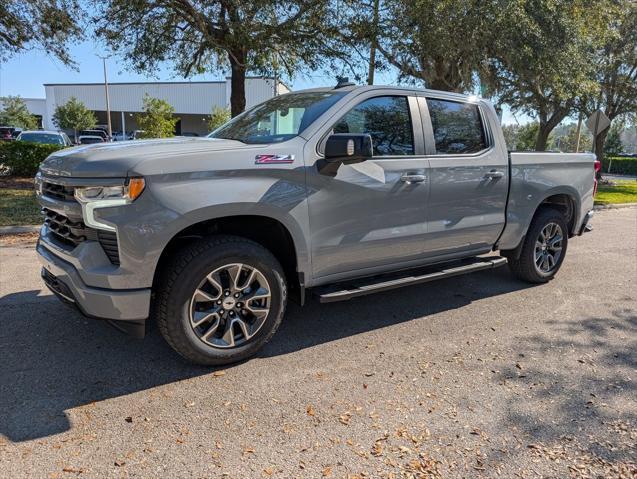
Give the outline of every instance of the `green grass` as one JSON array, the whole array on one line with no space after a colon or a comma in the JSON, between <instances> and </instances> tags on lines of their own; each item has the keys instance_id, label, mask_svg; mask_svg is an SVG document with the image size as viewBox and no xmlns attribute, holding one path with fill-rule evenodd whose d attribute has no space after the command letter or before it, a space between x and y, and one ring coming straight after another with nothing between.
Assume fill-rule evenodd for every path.
<instances>
[{"instance_id":1,"label":"green grass","mask_svg":"<svg viewBox=\"0 0 637 479\"><path fill-rule=\"evenodd\" d=\"M42 223L42 216L40 213L40 207L37 202L35 197L35 193L32 188L28 189L20 189L0 188L0 226L37 225Z\"/></svg>"},{"instance_id":2,"label":"green grass","mask_svg":"<svg viewBox=\"0 0 637 479\"><path fill-rule=\"evenodd\" d=\"M637 180L623 180L615 182L617 186L599 185L597 194L595 198L595 204L605 205L606 204L631 203L637 203Z\"/></svg>"}]
</instances>

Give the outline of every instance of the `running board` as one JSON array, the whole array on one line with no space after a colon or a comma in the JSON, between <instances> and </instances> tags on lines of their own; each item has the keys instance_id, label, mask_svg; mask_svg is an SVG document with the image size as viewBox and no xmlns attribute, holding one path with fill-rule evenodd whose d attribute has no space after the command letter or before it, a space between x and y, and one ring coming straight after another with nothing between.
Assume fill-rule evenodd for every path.
<instances>
[{"instance_id":1,"label":"running board","mask_svg":"<svg viewBox=\"0 0 637 479\"><path fill-rule=\"evenodd\" d=\"M316 288L321 303L325 303L348 300L356 297L403 287L437 280L488 269L492 269L507 264L507 258L496 256L473 258L467 261L440 264L427 268L428 272L417 274L413 271L404 271L400 273L391 275L389 280L387 276L363 279L340 285L340 287L348 286L344 289L338 289L339 285L335 285L324 288Z\"/></svg>"}]
</instances>

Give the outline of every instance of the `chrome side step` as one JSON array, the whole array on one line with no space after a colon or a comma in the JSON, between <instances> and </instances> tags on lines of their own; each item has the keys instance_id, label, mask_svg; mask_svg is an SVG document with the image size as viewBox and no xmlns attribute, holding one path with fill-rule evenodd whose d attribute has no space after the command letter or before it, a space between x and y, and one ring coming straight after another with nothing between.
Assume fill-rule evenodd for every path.
<instances>
[{"instance_id":1,"label":"chrome side step","mask_svg":"<svg viewBox=\"0 0 637 479\"><path fill-rule=\"evenodd\" d=\"M321 303L325 303L348 300L356 297L416 284L428 282L483 270L492 269L507 264L507 258L496 256L473 258L469 260L440 264L427 268L427 272L416 274L413 270L387 276L363 279L340 285L343 289L338 289L339 285L335 285L324 288L316 288Z\"/></svg>"}]
</instances>

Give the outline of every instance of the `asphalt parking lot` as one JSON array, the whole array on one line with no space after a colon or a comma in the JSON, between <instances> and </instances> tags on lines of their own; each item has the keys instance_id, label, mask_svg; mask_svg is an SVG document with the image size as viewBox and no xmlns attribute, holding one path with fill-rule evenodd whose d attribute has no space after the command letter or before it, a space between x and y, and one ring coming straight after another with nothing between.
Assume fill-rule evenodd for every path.
<instances>
[{"instance_id":1,"label":"asphalt parking lot","mask_svg":"<svg viewBox=\"0 0 637 479\"><path fill-rule=\"evenodd\" d=\"M637 208L599 211L594 221L595 231L571 242L564 266L553 283L531 287L512 278L506 268L403 289L346 302L321 305L314 301L302 309L292 304L282 328L258 358L219 371L187 364L171 351L154 327L143 341L126 337L105 324L80 317L43 290L32 243L5 245L0 254L0 477L282 477L636 477L637 467Z\"/></svg>"}]
</instances>

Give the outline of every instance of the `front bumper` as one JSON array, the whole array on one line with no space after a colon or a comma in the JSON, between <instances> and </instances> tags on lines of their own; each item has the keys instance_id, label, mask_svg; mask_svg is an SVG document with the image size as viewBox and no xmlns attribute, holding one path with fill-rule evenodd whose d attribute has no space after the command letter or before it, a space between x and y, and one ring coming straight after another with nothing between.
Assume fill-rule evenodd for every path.
<instances>
[{"instance_id":1,"label":"front bumper","mask_svg":"<svg viewBox=\"0 0 637 479\"><path fill-rule=\"evenodd\" d=\"M66 302L74 305L85 315L89 317L120 322L143 323L149 313L151 293L150 288L138 289L120 290L90 287L84 283L75 267L52 253L38 240L37 251L42 267L42 278L51 291Z\"/></svg>"}]
</instances>

